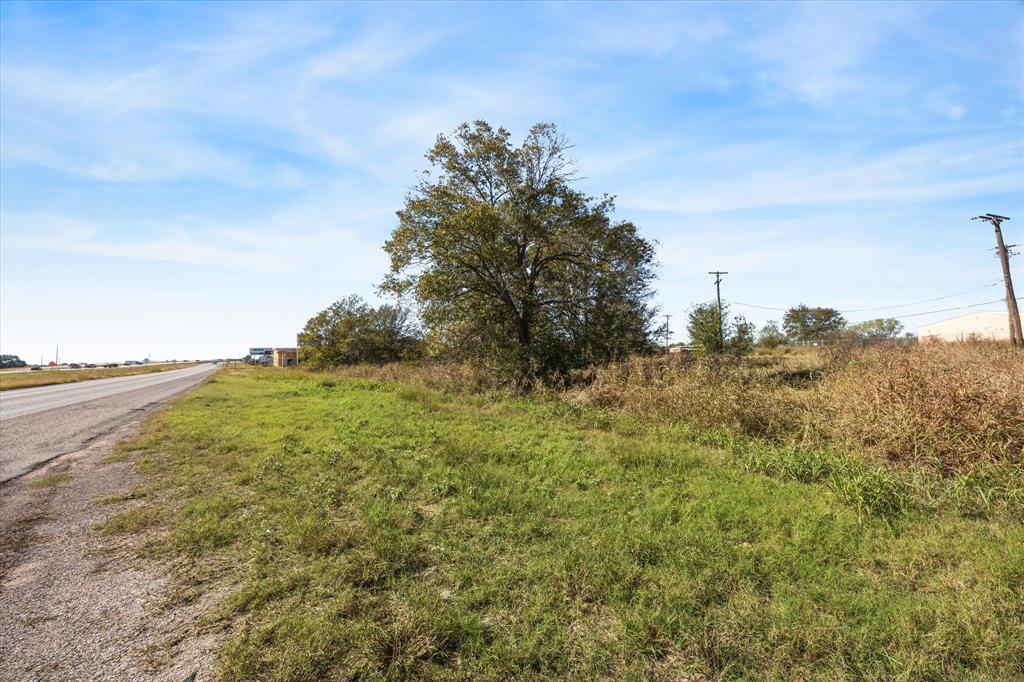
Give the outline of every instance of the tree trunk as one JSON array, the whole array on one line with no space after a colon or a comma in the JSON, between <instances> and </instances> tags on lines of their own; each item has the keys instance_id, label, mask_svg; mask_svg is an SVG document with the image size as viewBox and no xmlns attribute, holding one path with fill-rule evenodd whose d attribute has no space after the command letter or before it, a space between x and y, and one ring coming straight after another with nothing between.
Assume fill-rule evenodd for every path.
<instances>
[{"instance_id":1,"label":"tree trunk","mask_svg":"<svg viewBox=\"0 0 1024 682\"><path fill-rule=\"evenodd\" d=\"M517 335L520 345L525 348L529 347L531 340L530 328L528 322L525 318L521 317L516 321L517 329Z\"/></svg>"}]
</instances>

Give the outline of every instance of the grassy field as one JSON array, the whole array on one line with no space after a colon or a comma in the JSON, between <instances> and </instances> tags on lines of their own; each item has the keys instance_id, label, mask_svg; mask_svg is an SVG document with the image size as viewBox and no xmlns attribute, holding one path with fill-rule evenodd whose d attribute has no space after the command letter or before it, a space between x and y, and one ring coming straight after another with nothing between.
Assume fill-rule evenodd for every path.
<instances>
[{"instance_id":1,"label":"grassy field","mask_svg":"<svg viewBox=\"0 0 1024 682\"><path fill-rule=\"evenodd\" d=\"M209 617L231 628L216 669L226 680L413 679L663 679L1021 679L1024 675L1024 525L1002 506L967 514L929 498L953 493L922 490L898 471L795 451L701 445L695 431L553 400L451 396L419 386L284 371L224 371L153 419L135 441L121 445L115 456L136 458L144 482L102 532L140 534L140 550L173 560L185 593L228 584L221 610Z\"/></svg>"},{"instance_id":2,"label":"grassy field","mask_svg":"<svg viewBox=\"0 0 1024 682\"><path fill-rule=\"evenodd\" d=\"M197 363L166 364L71 370L50 370L0 373L0 390L8 390L66 383L72 383L87 380L154 373L192 366Z\"/></svg>"}]
</instances>

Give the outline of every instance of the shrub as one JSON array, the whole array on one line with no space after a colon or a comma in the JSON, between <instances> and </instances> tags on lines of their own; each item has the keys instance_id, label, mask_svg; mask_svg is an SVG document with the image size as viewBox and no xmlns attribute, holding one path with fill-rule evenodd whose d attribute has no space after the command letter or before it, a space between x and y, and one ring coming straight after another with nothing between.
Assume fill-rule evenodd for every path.
<instances>
[{"instance_id":1,"label":"shrub","mask_svg":"<svg viewBox=\"0 0 1024 682\"><path fill-rule=\"evenodd\" d=\"M873 347L853 352L837 360L818 387L811 422L819 438L846 449L866 452L888 461L933 463L945 468L964 470L982 462L1024 462L1024 355L1000 344L980 344Z\"/></svg>"},{"instance_id":2,"label":"shrub","mask_svg":"<svg viewBox=\"0 0 1024 682\"><path fill-rule=\"evenodd\" d=\"M569 391L569 398L577 403L616 409L640 416L661 416L702 429L725 429L740 434L782 440L801 430L803 397L790 385L787 370L780 370L776 361L763 362L727 356L708 356L667 360L638 358L605 366L577 376L577 384L581 379L589 385Z\"/></svg>"}]
</instances>

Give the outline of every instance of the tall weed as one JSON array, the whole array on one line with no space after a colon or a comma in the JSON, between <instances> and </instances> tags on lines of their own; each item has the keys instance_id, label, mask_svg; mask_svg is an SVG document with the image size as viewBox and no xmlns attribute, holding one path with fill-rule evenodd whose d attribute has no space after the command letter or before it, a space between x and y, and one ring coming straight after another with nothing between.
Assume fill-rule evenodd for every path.
<instances>
[{"instance_id":1,"label":"tall weed","mask_svg":"<svg viewBox=\"0 0 1024 682\"><path fill-rule=\"evenodd\" d=\"M566 395L571 401L649 417L656 416L708 430L725 430L741 436L762 438L773 443L846 451L893 464L921 464L947 472L967 472L984 463L1024 464L1024 355L1004 345L979 343L926 346L888 346L827 351L796 356L777 355L749 358L639 358L591 370Z\"/></svg>"}]
</instances>

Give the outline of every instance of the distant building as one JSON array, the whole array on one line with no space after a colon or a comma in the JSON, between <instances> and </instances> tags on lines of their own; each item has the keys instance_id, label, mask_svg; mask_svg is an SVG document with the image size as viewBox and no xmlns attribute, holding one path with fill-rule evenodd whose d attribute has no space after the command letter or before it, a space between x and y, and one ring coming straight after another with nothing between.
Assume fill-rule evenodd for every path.
<instances>
[{"instance_id":1,"label":"distant building","mask_svg":"<svg viewBox=\"0 0 1024 682\"><path fill-rule=\"evenodd\" d=\"M1008 313L982 311L958 316L953 318L923 326L918 329L918 336L919 342L924 343L940 341L950 342L972 340L1010 340Z\"/></svg>"},{"instance_id":2,"label":"distant building","mask_svg":"<svg viewBox=\"0 0 1024 682\"><path fill-rule=\"evenodd\" d=\"M297 348L274 348L272 354L274 367L283 367L294 366L298 364L298 355Z\"/></svg>"}]
</instances>

